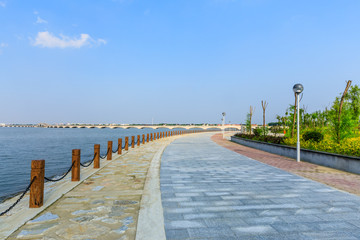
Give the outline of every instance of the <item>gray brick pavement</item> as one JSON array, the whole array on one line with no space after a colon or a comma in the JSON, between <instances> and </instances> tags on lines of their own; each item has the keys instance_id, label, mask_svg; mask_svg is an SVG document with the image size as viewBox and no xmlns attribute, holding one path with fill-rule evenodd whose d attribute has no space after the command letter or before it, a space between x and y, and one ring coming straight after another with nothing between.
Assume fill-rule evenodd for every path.
<instances>
[{"instance_id":1,"label":"gray brick pavement","mask_svg":"<svg viewBox=\"0 0 360 240\"><path fill-rule=\"evenodd\" d=\"M198 134L175 140L165 151L162 157L160 180L165 223L165 228L167 239L282 239L360 239L360 197L332 189L322 184L297 176L250 159L219 146L210 140L210 134Z\"/></svg>"}]
</instances>

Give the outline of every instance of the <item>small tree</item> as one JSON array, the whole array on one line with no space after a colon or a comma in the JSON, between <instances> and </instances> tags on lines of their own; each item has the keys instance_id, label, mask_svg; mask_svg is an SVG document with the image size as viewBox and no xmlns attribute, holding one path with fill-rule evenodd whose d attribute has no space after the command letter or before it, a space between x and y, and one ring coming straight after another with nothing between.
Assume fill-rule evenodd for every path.
<instances>
[{"instance_id":1,"label":"small tree","mask_svg":"<svg viewBox=\"0 0 360 240\"><path fill-rule=\"evenodd\" d=\"M291 137L295 136L294 135L294 130L296 117L297 111L297 100L298 94L295 93L294 96L295 94L295 98L294 111L292 124Z\"/></svg>"},{"instance_id":2,"label":"small tree","mask_svg":"<svg viewBox=\"0 0 360 240\"><path fill-rule=\"evenodd\" d=\"M268 105L268 104L267 102L262 100L261 102L263 111L263 135L265 138L265 112Z\"/></svg>"},{"instance_id":3,"label":"small tree","mask_svg":"<svg viewBox=\"0 0 360 240\"><path fill-rule=\"evenodd\" d=\"M247 115L246 123L246 127L250 135L252 133L251 129L252 123L252 116L254 111L254 107L252 106L250 106L250 111Z\"/></svg>"},{"instance_id":4,"label":"small tree","mask_svg":"<svg viewBox=\"0 0 360 240\"><path fill-rule=\"evenodd\" d=\"M336 98L329 113L329 119L331 123L332 129L332 134L335 141L339 143L345 138L349 137L353 135L353 130L358 123L358 120L354 120L354 111L349 97L346 96L351 85L352 80L349 80L343 93L341 98L337 97Z\"/></svg>"}]
</instances>

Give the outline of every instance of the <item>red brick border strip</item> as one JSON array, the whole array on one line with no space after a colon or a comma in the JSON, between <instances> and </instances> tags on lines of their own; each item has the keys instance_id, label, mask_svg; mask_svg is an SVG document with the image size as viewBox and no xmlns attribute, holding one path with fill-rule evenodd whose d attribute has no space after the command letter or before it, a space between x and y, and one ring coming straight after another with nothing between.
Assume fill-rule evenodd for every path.
<instances>
[{"instance_id":1,"label":"red brick border strip","mask_svg":"<svg viewBox=\"0 0 360 240\"><path fill-rule=\"evenodd\" d=\"M241 145L230 141L223 138L221 133L212 136L211 138L215 143L228 149L258 161L278 168L303 177L311 179L341 190L358 195L360 195L360 175L355 174L342 171L309 163L303 162L298 163L293 159L270 153L252 148Z\"/></svg>"}]
</instances>

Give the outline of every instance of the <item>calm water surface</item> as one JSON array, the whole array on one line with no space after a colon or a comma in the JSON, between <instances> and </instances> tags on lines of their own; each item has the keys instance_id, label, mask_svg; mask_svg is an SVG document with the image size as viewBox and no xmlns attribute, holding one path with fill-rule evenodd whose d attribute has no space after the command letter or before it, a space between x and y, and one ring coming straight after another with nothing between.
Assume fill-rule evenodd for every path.
<instances>
[{"instance_id":1,"label":"calm water surface","mask_svg":"<svg viewBox=\"0 0 360 240\"><path fill-rule=\"evenodd\" d=\"M26 188L30 180L31 160L45 159L45 177L51 177L66 172L71 165L72 149L81 149L81 162L87 162L93 158L94 144L101 144L101 156L105 155L107 150L107 141L113 141L113 149L117 149L117 138L123 138L123 143L125 136L135 136L154 132L169 131L169 129L160 129L156 130L150 129L96 129L64 129L42 128L4 128L0 127L0 202L12 195L22 191Z\"/></svg>"}]
</instances>

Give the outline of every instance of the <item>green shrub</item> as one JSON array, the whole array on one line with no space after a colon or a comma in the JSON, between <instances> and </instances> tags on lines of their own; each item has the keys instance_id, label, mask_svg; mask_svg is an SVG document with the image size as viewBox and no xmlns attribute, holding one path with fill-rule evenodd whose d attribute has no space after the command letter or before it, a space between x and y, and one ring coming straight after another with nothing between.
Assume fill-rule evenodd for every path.
<instances>
[{"instance_id":1,"label":"green shrub","mask_svg":"<svg viewBox=\"0 0 360 240\"><path fill-rule=\"evenodd\" d=\"M324 135L321 132L317 131L307 131L309 132L305 132L302 137L305 141L307 141L311 140L315 142L319 142L323 140L324 139Z\"/></svg>"},{"instance_id":2,"label":"green shrub","mask_svg":"<svg viewBox=\"0 0 360 240\"><path fill-rule=\"evenodd\" d=\"M263 135L263 130L260 128L255 128L254 130L253 128L253 133L255 136L259 136Z\"/></svg>"},{"instance_id":3,"label":"green shrub","mask_svg":"<svg viewBox=\"0 0 360 240\"><path fill-rule=\"evenodd\" d=\"M253 134L246 134L238 133L234 135L234 136L242 138L249 139L253 140L266 142L278 144L284 144L284 137L266 136L265 135L265 139L263 136L258 136L258 137Z\"/></svg>"}]
</instances>

